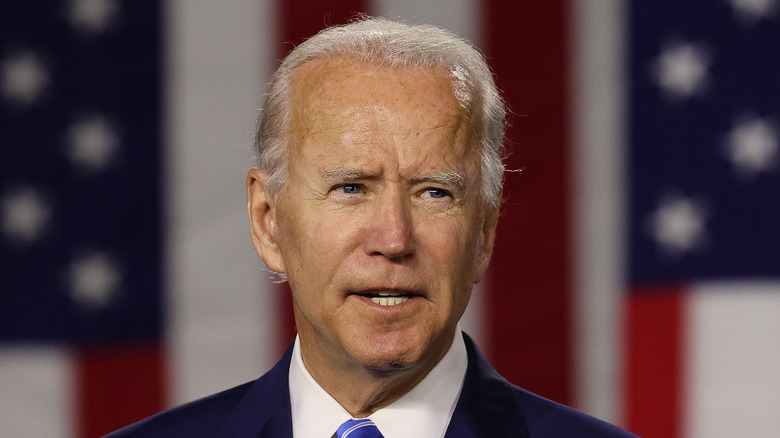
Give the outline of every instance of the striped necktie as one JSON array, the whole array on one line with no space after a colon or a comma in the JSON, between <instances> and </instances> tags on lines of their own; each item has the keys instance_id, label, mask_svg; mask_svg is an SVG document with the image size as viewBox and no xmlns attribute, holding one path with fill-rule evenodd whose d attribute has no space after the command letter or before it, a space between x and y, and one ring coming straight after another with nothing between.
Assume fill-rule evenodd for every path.
<instances>
[{"instance_id":1,"label":"striped necktie","mask_svg":"<svg viewBox=\"0 0 780 438\"><path fill-rule=\"evenodd\" d=\"M339 427L336 433L333 437L336 438L383 438L383 437L372 420L365 418L367 419L348 420Z\"/></svg>"}]
</instances>

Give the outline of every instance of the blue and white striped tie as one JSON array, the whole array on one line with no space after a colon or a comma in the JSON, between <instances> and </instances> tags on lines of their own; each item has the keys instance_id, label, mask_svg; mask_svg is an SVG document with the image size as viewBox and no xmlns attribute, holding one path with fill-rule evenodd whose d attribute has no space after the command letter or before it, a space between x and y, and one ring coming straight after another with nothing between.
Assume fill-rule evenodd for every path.
<instances>
[{"instance_id":1,"label":"blue and white striped tie","mask_svg":"<svg viewBox=\"0 0 780 438\"><path fill-rule=\"evenodd\" d=\"M337 431L335 437L338 438L383 438L383 437L372 420L365 418L367 419L349 420L342 424Z\"/></svg>"}]
</instances>

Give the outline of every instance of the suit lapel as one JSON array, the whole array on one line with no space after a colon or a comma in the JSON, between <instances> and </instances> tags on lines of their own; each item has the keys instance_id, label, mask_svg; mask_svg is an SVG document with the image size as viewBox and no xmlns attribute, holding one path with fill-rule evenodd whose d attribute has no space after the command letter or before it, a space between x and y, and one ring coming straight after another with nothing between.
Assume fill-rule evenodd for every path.
<instances>
[{"instance_id":1,"label":"suit lapel","mask_svg":"<svg viewBox=\"0 0 780 438\"><path fill-rule=\"evenodd\" d=\"M292 438L292 423L289 390L288 385L288 375L292 352L292 345L290 345L283 356L272 369L256 381L228 418L216 437L221 438Z\"/></svg>"},{"instance_id":2,"label":"suit lapel","mask_svg":"<svg viewBox=\"0 0 780 438\"><path fill-rule=\"evenodd\" d=\"M468 359L468 366L462 391L444 438L494 437L511 438L528 438L529 436L522 411L514 395L512 387L486 360L477 349L472 340L464 333ZM256 381L228 418L216 437L221 438L292 438L292 423L288 379L289 367L292 351L292 344L280 360L271 370Z\"/></svg>"},{"instance_id":3,"label":"suit lapel","mask_svg":"<svg viewBox=\"0 0 780 438\"><path fill-rule=\"evenodd\" d=\"M444 438L493 437L502 437L528 438L529 436L522 411L515 397L511 386L486 360L477 349L472 340L464 334L468 357L468 366L462 391Z\"/></svg>"}]
</instances>

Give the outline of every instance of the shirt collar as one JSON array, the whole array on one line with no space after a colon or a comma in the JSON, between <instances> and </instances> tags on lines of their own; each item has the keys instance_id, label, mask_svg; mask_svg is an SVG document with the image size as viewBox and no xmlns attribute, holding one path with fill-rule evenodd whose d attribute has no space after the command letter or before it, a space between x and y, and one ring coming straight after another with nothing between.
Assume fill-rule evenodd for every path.
<instances>
[{"instance_id":1,"label":"shirt collar","mask_svg":"<svg viewBox=\"0 0 780 438\"><path fill-rule=\"evenodd\" d=\"M444 436L455 408L463 383L467 367L467 354L461 330L458 326L450 349L440 361L419 384L401 398L370 416L385 438L405 438L411 436L421 436L439 438ZM296 336L289 372L289 384L294 438L329 438L342 423L352 418L350 414L317 383L310 374L303 363L300 351L300 341Z\"/></svg>"}]
</instances>

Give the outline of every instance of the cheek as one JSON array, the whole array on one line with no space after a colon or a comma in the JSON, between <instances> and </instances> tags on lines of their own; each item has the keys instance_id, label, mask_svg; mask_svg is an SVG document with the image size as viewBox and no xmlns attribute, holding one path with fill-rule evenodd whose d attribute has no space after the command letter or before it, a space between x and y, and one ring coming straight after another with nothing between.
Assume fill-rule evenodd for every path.
<instances>
[{"instance_id":1,"label":"cheek","mask_svg":"<svg viewBox=\"0 0 780 438\"><path fill-rule=\"evenodd\" d=\"M467 226L456 218L449 218L446 220L438 220L420 224L421 233L419 238L428 242L429 246L437 253L437 258L448 260L450 265L456 264L460 266L469 258L468 255L473 254L474 244L474 237Z\"/></svg>"},{"instance_id":2,"label":"cheek","mask_svg":"<svg viewBox=\"0 0 780 438\"><path fill-rule=\"evenodd\" d=\"M339 262L345 260L349 252L354 249L359 231L360 221L356 221L350 217L342 217L320 213L315 215L298 212L297 216L291 215L284 218L285 227L283 231L284 238L280 246L290 280L297 278L308 283L315 280L326 281L332 278ZM317 220L306 220L313 217Z\"/></svg>"},{"instance_id":3,"label":"cheek","mask_svg":"<svg viewBox=\"0 0 780 438\"><path fill-rule=\"evenodd\" d=\"M311 266L311 260L319 256L312 253L312 249L318 247L315 242L312 242L312 237L319 234L312 227L298 211L289 212L285 211L279 218L278 225L279 233L277 239L278 247L287 269L287 273L291 283L307 272L307 266Z\"/></svg>"},{"instance_id":4,"label":"cheek","mask_svg":"<svg viewBox=\"0 0 780 438\"><path fill-rule=\"evenodd\" d=\"M474 255L472 239L462 227L458 226L445 227L441 225L429 231L438 235L437 239L429 239L428 261L425 263L428 281L431 288L436 291L438 314L439 321L449 324L459 320L468 304L473 286L474 270Z\"/></svg>"},{"instance_id":5,"label":"cheek","mask_svg":"<svg viewBox=\"0 0 780 438\"><path fill-rule=\"evenodd\" d=\"M469 300L473 286L479 275L479 264L482 259L479 255L478 246L481 240L481 230L478 230L475 222L460 221L444 231L444 227L439 227L442 236L433 251L437 251L437 262L439 266L435 267L439 273L439 276L449 282L446 287L452 295L453 305L456 309L464 310Z\"/></svg>"}]
</instances>

